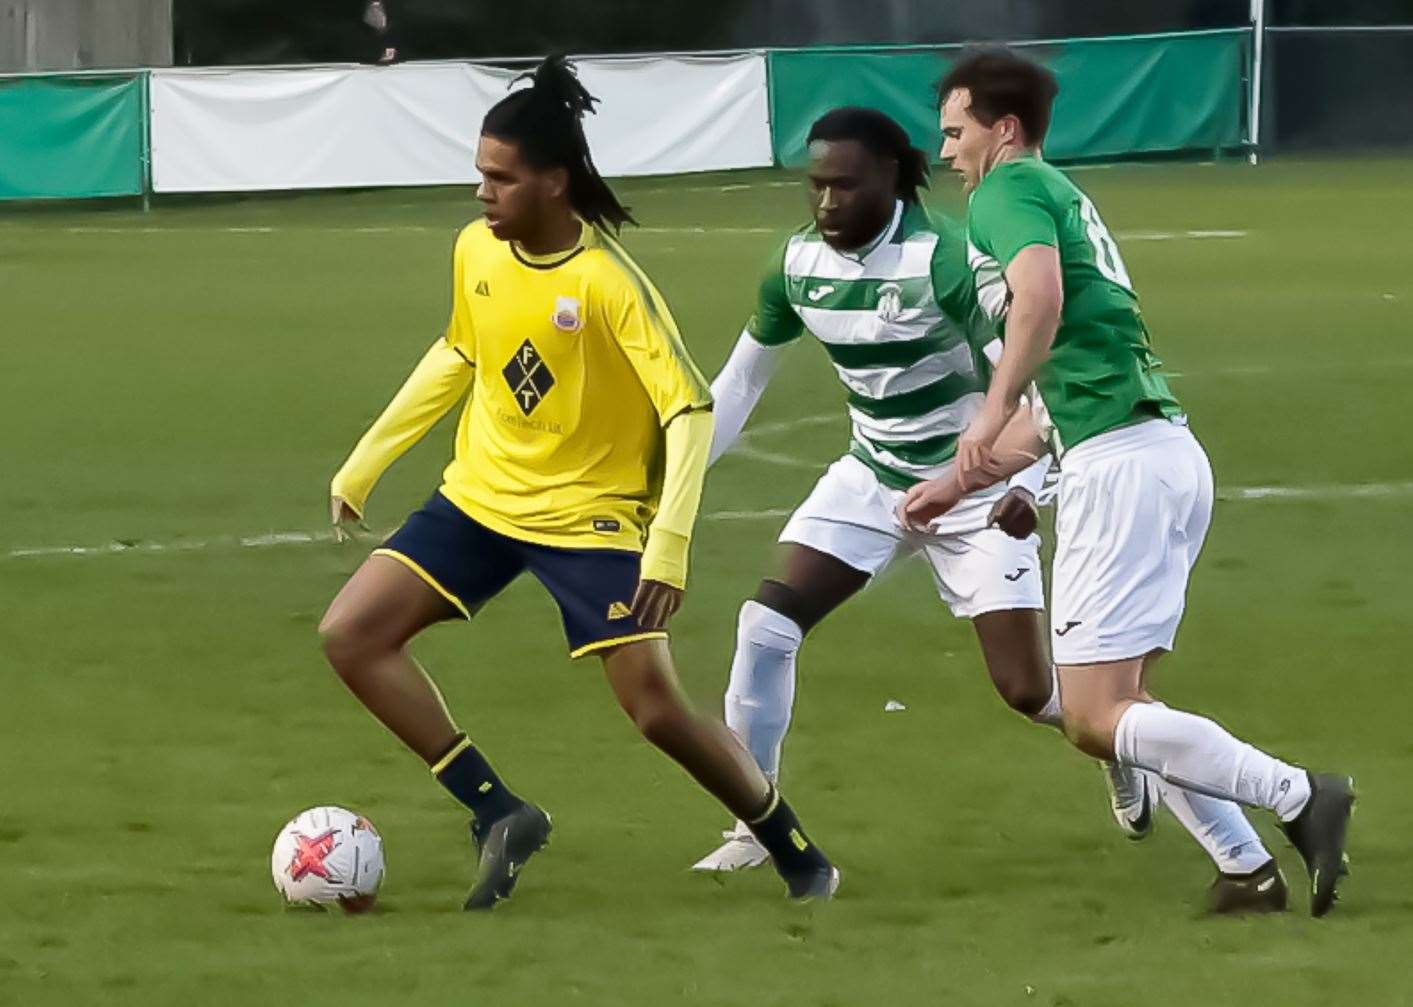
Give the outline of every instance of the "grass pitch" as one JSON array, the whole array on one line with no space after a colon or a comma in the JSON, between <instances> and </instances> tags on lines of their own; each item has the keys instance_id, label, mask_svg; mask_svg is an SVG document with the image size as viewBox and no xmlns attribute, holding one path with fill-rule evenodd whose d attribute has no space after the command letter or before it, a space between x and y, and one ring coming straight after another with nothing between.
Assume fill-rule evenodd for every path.
<instances>
[{"instance_id":1,"label":"grass pitch","mask_svg":"<svg viewBox=\"0 0 1413 1007\"><path fill-rule=\"evenodd\" d=\"M1012 716L990 691L969 627L948 617L920 564L905 564L832 618L807 643L784 782L810 829L845 870L836 902L793 908L769 870L720 880L688 873L728 817L635 734L615 707L595 661L568 662L551 600L526 578L466 626L437 628L417 646L464 723L513 785L555 813L556 835L508 903L487 917L458 911L472 871L462 815L324 667L313 631L324 606L369 548L322 541L327 478L445 321L452 233L477 212L469 189L317 194L123 208L9 208L0 213L4 461L0 510L0 1003L130 1003L863 1004L1404 1003L1413 908L1404 848L1410 831L1407 655L1413 443L1405 431L1410 350L1406 159L1111 168L1078 174L1117 235L1177 390L1212 456L1222 497L1179 642L1158 683L1169 702L1212 713L1246 739L1309 765L1353 772L1363 795L1351 835L1354 872L1331 918L1307 919L1299 857L1259 818L1295 889L1295 911L1280 919L1209 920L1199 914L1210 865L1169 817L1146 844L1127 844L1108 820L1099 773L1051 733ZM747 444L710 474L687 605L674 624L674 650L692 694L718 710L738 605L770 565L774 533L847 439L841 392L819 347L802 346L768 392ZM626 240L666 294L704 370L720 366L748 314L763 255L806 211L793 175L759 172L619 183L645 228ZM390 869L378 913L359 918L282 911L268 879L269 843L287 817L320 802L364 811L385 834ZM390 473L371 500L372 525L391 528L434 487L451 443L444 423ZM937 203L957 209L951 180L938 178Z\"/></svg>"}]
</instances>

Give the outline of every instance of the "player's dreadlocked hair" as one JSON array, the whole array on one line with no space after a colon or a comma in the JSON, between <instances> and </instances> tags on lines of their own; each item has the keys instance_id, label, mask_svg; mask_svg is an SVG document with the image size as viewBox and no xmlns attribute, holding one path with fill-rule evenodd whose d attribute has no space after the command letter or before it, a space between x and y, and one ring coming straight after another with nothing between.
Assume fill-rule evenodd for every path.
<instances>
[{"instance_id":1,"label":"player's dreadlocked hair","mask_svg":"<svg viewBox=\"0 0 1413 1007\"><path fill-rule=\"evenodd\" d=\"M593 164L581 118L592 111L597 99L586 90L562 55L550 55L533 71L518 76L511 85L528 78L533 86L514 91L488 110L481 132L516 144L525 160L540 170L562 166L568 173L568 198L573 209L591 224L605 225L617 232L624 222L637 223L608 187Z\"/></svg>"},{"instance_id":2,"label":"player's dreadlocked hair","mask_svg":"<svg viewBox=\"0 0 1413 1007\"><path fill-rule=\"evenodd\" d=\"M851 140L859 143L877 157L895 160L898 166L896 195L906 204L920 203L919 189L928 187L929 169L926 153L912 145L906 131L893 119L877 109L854 106L833 108L814 122L807 136L807 144L817 140Z\"/></svg>"}]
</instances>

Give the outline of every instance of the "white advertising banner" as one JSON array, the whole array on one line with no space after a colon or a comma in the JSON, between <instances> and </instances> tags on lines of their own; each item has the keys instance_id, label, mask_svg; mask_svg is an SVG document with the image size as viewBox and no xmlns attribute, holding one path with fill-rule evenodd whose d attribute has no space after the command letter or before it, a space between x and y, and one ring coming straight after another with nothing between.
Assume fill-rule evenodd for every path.
<instances>
[{"instance_id":1,"label":"white advertising banner","mask_svg":"<svg viewBox=\"0 0 1413 1007\"><path fill-rule=\"evenodd\" d=\"M585 128L595 160L603 174L611 176L667 174L767 166L774 162L770 131L766 63L763 53L732 57L646 57L637 59L583 60L577 64L587 89L602 101L597 114L586 118Z\"/></svg>"},{"instance_id":2,"label":"white advertising banner","mask_svg":"<svg viewBox=\"0 0 1413 1007\"><path fill-rule=\"evenodd\" d=\"M230 70L156 70L150 75L153 191L191 192L475 183L475 144L485 112L502 97L518 71L461 63L414 63L384 67ZM598 114L587 117L585 128L597 166L607 176L675 173L771 165L765 61L761 53L727 57L654 57L576 60L583 84L601 101Z\"/></svg>"}]
</instances>

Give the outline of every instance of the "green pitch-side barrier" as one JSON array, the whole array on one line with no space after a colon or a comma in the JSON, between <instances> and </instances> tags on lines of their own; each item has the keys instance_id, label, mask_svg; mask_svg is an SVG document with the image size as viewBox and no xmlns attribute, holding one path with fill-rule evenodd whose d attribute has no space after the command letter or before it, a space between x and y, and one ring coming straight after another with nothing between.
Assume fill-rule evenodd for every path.
<instances>
[{"instance_id":1,"label":"green pitch-side barrier","mask_svg":"<svg viewBox=\"0 0 1413 1007\"><path fill-rule=\"evenodd\" d=\"M0 78L0 199L71 198L142 194L144 182L146 98L142 74L94 76Z\"/></svg>"},{"instance_id":2,"label":"green pitch-side barrier","mask_svg":"<svg viewBox=\"0 0 1413 1007\"><path fill-rule=\"evenodd\" d=\"M1189 33L1065 40L1022 45L1017 48L1053 69L1061 86L1044 155L1053 160L1097 159L1150 153L1229 149L1242 145L1250 29L1233 29ZM777 163L794 167L807 161L805 138L813 121L832 107L848 104L873 106L894 116L908 131L914 142L936 159L941 140L933 86L959 56L963 46L928 47L852 47L770 51L769 58L771 129Z\"/></svg>"}]
</instances>

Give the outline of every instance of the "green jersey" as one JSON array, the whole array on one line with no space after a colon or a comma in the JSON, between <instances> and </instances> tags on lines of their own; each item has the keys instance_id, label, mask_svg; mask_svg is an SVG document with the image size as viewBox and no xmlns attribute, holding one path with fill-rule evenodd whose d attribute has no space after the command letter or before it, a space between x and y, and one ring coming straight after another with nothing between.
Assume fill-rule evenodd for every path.
<instances>
[{"instance_id":1,"label":"green jersey","mask_svg":"<svg viewBox=\"0 0 1413 1007\"><path fill-rule=\"evenodd\" d=\"M940 474L955 454L957 439L980 409L990 372L980 344L994 339L994 327L980 312L967 260L964 234L958 226L932 217L923 207L897 203L891 223L871 246L851 253L829 247L812 224L793 234L772 258L760 286L757 309L747 329L763 345L781 345L797 339L807 330L821 342L848 394L852 454L873 470L883 484L899 490Z\"/></svg>"},{"instance_id":2,"label":"green jersey","mask_svg":"<svg viewBox=\"0 0 1413 1007\"><path fill-rule=\"evenodd\" d=\"M987 174L971 195L968 222L968 256L982 310L1003 327L1011 297L1003 272L1024 247L1040 243L1058 248L1062 272L1064 303L1050 357L1035 376L1035 385L1053 428L1050 435L1057 456L1086 439L1147 418L1176 416L1183 412L1161 372L1162 362L1154 355L1132 285L1116 245L1089 198L1060 171L1034 156L1002 163Z\"/></svg>"}]
</instances>

